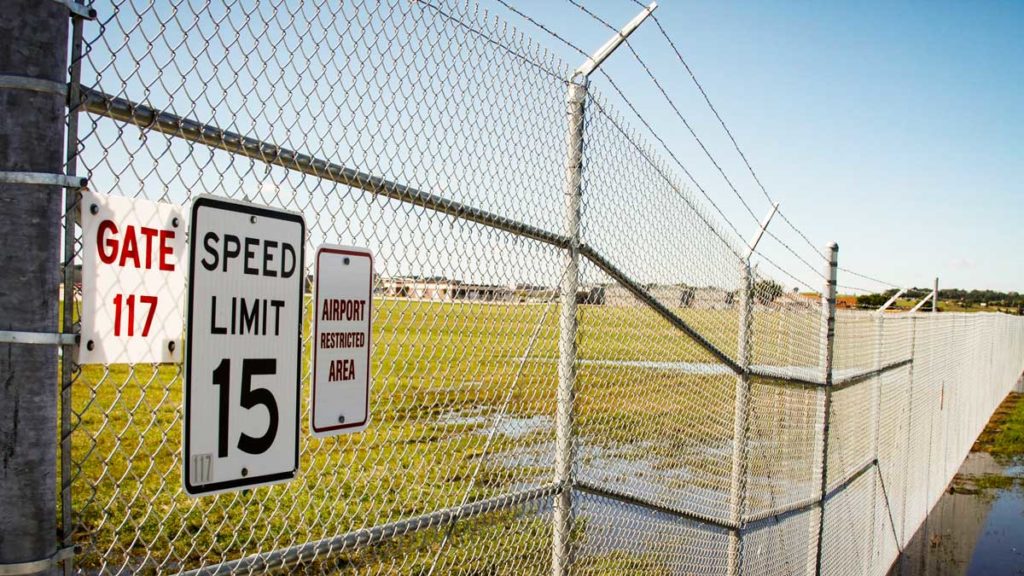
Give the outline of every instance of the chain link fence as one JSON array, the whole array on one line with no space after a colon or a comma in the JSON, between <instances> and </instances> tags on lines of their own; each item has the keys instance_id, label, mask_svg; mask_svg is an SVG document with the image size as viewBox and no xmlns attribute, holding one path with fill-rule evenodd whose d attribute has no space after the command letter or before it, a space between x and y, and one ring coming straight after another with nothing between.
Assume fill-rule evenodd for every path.
<instances>
[{"instance_id":1,"label":"chain link fence","mask_svg":"<svg viewBox=\"0 0 1024 576\"><path fill-rule=\"evenodd\" d=\"M193 499L181 487L182 368L177 365L76 366L66 357L63 383L62 511L66 541L82 548L65 570L84 574L324 572L399 574L576 574L884 574L938 499L988 418L1024 369L1024 322L995 314L879 314L835 309L835 259L823 262L822 299L780 293L655 150L592 88L584 90L582 126L573 124L569 66L471 2L159 2L120 0L92 4L99 18L76 28L71 115L78 171L98 193L186 204L203 193L301 211L307 222L307 255L324 241L369 247L375 254L371 426L366 432L322 440L308 436L308 400L303 398L300 473L290 484ZM567 199L567 130L583 133L578 235L566 221ZM65 220L69 269L80 259L81 240L72 205ZM76 324L79 296L68 289L63 314Z\"/></svg>"}]
</instances>

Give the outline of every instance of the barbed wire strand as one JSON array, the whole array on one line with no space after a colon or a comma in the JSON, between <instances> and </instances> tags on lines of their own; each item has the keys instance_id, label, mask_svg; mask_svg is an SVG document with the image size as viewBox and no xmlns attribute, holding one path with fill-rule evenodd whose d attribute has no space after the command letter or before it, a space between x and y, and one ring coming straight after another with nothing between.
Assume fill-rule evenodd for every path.
<instances>
[{"instance_id":1,"label":"barbed wire strand","mask_svg":"<svg viewBox=\"0 0 1024 576\"><path fill-rule=\"evenodd\" d=\"M674 100L669 95L661 83L653 73L646 62L633 47L628 39L623 42L627 48L667 102L674 113L684 125L707 157L718 171L728 186L744 207L755 223L759 222L759 217L736 187L693 128L689 121L683 116ZM618 33L618 29L602 18L575 0L565 0L611 31Z\"/></svg>"},{"instance_id":2,"label":"barbed wire strand","mask_svg":"<svg viewBox=\"0 0 1024 576\"><path fill-rule=\"evenodd\" d=\"M600 72L627 106L648 131L658 142L675 163L712 206L718 214L741 241L746 244L742 234L731 220L711 197L705 189L679 159L667 144L665 140L655 131L653 127L640 113L638 109L605 71L599 69ZM499 4L586 58L590 55L582 49L527 14L510 4L505 0L496 0Z\"/></svg>"},{"instance_id":3,"label":"barbed wire strand","mask_svg":"<svg viewBox=\"0 0 1024 576\"><path fill-rule=\"evenodd\" d=\"M768 201L774 204L775 200L768 192L726 123L717 109L712 102L705 89L656 15L652 14L651 17L661 35L667 42L675 55L686 71L711 111L721 126L760 190ZM823 260L828 261L828 257L810 240L808 236L785 215L784 211L780 209L777 215ZM841 271L891 287L898 287L897 285L884 281L841 267ZM600 20L597 16L577 3L576 0L566 0L596 19ZM634 4L642 8L644 4L638 0L629 0ZM780 244L788 246L779 239Z\"/></svg>"}]
</instances>

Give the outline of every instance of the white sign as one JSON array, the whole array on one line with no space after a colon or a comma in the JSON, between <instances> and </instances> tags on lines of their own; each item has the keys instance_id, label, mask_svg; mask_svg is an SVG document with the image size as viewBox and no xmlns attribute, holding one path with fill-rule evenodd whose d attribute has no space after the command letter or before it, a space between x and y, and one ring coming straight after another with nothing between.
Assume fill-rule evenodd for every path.
<instances>
[{"instance_id":1,"label":"white sign","mask_svg":"<svg viewBox=\"0 0 1024 576\"><path fill-rule=\"evenodd\" d=\"M106 196L84 189L81 202L83 239L81 342L78 360L80 364L107 363L149 363L180 362L183 319L185 223L180 206L122 197Z\"/></svg>"},{"instance_id":2,"label":"white sign","mask_svg":"<svg viewBox=\"0 0 1024 576\"><path fill-rule=\"evenodd\" d=\"M369 420L369 404L373 263L372 255L367 249L338 246L321 246L317 252L316 261L313 376L312 380L311 429L314 436L323 437L366 430Z\"/></svg>"},{"instance_id":3,"label":"white sign","mask_svg":"<svg viewBox=\"0 0 1024 576\"><path fill-rule=\"evenodd\" d=\"M193 202L190 235L187 344L186 349L183 480L187 494L198 495L289 481L297 472L299 461L300 361L303 302L305 224L301 214L203 195Z\"/></svg>"}]
</instances>

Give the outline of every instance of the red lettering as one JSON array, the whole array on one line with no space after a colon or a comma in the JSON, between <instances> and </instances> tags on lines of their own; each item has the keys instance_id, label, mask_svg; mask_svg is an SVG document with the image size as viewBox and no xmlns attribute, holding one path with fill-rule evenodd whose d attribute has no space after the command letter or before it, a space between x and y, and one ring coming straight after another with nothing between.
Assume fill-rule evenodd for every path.
<instances>
[{"instance_id":1,"label":"red lettering","mask_svg":"<svg viewBox=\"0 0 1024 576\"><path fill-rule=\"evenodd\" d=\"M148 227L137 227L130 225L125 227L123 237L119 242L117 235L119 231L117 226L112 220L104 220L98 227L97 236L98 254L101 261L106 264L115 264L122 267L129 265L136 268L154 269L154 259L159 270L171 272L175 271L175 263L172 258L175 249L171 243L176 236L174 231ZM139 234L145 239L142 248L145 252L144 259L140 253Z\"/></svg>"},{"instance_id":2,"label":"red lettering","mask_svg":"<svg viewBox=\"0 0 1024 576\"><path fill-rule=\"evenodd\" d=\"M175 238L175 232L171 230L160 230L160 237L159 260L159 269L162 271L174 271L175 267L174 262L169 262L167 257L173 254L173 248L167 243Z\"/></svg>"},{"instance_id":3,"label":"red lettering","mask_svg":"<svg viewBox=\"0 0 1024 576\"><path fill-rule=\"evenodd\" d=\"M151 269L152 267L153 240L156 236L158 232L155 228L140 227L140 232L145 238L145 244L146 260L145 269Z\"/></svg>"},{"instance_id":4,"label":"red lettering","mask_svg":"<svg viewBox=\"0 0 1024 576\"><path fill-rule=\"evenodd\" d=\"M136 236L135 231L133 226L128 226L125 233L122 245L119 266L124 267L126 263L130 258L134 264L134 268L139 268L140 264Z\"/></svg>"},{"instance_id":5,"label":"red lettering","mask_svg":"<svg viewBox=\"0 0 1024 576\"><path fill-rule=\"evenodd\" d=\"M149 306L141 336L145 337L148 336L155 313L159 297L155 296L139 295L139 299L141 303L150 305Z\"/></svg>"},{"instance_id":6,"label":"red lettering","mask_svg":"<svg viewBox=\"0 0 1024 576\"><path fill-rule=\"evenodd\" d=\"M106 233L117 234L118 230L116 224L110 220L103 220L98 227L97 236L98 254L102 262L106 264L112 264L117 256L118 242L115 238L105 239ZM110 252L105 251L104 247L109 248Z\"/></svg>"},{"instance_id":7,"label":"red lettering","mask_svg":"<svg viewBox=\"0 0 1024 576\"><path fill-rule=\"evenodd\" d=\"M332 360L329 369L328 382L355 380L355 372L355 367L353 359Z\"/></svg>"},{"instance_id":8,"label":"red lettering","mask_svg":"<svg viewBox=\"0 0 1024 576\"><path fill-rule=\"evenodd\" d=\"M122 294L116 294L113 300L115 308L114 333L115 337L120 336L121 330L120 331L121 323L121 306L123 298Z\"/></svg>"}]
</instances>

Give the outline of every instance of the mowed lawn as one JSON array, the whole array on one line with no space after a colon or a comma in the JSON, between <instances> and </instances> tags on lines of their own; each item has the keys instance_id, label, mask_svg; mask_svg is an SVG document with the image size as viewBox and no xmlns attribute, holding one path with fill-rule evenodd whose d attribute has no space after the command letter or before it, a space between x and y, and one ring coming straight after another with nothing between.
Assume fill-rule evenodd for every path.
<instances>
[{"instance_id":1,"label":"mowed lawn","mask_svg":"<svg viewBox=\"0 0 1024 576\"><path fill-rule=\"evenodd\" d=\"M191 499L181 489L182 366L83 366L72 387L77 426L72 436L73 490L77 541L86 548L76 562L88 570L161 572L187 569L368 528L481 498L545 484L553 479L553 446L556 403L559 309L557 303L434 303L386 299L374 301L372 423L366 432L320 440L308 435L309 312L306 316L300 472L290 484ZM712 444L731 440L735 379L730 375L702 375L662 369L657 363L712 363L714 358L645 307L580 306L577 432L584 443L625 451L643 451L667 467L683 464L677 450L680 440ZM334 560L332 565L364 572L417 573L437 562L448 572L499 574L542 571L550 556L550 515L542 508L530 513L505 511L461 522L442 549L443 531L430 530ZM735 310L675 310L730 355L735 355L737 322ZM766 341L782 341L795 320L764 314L755 321ZM616 554L587 560L597 573L658 560ZM755 361L781 362L794 356L775 349L755 353Z\"/></svg>"}]
</instances>

